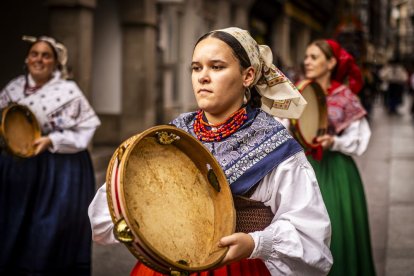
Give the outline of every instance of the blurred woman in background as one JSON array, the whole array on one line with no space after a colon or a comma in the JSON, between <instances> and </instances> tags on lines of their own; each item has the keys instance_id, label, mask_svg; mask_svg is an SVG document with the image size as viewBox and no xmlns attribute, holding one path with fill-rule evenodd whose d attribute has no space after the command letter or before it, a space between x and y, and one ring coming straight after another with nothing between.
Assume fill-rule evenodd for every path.
<instances>
[{"instance_id":1,"label":"blurred woman in background","mask_svg":"<svg viewBox=\"0 0 414 276\"><path fill-rule=\"evenodd\" d=\"M41 128L42 136L34 141L35 155L29 158L17 158L5 150L0 156L0 237L0 275L90 275L91 255L91 232L87 215L87 208L95 190L94 172L87 147L100 121L75 82L66 80L66 70L67 52L64 46L51 37L25 37L31 44L25 59L26 73L11 81L0 93L0 109L5 108L12 102L28 107L34 114Z\"/></svg>"},{"instance_id":2,"label":"blurred woman in background","mask_svg":"<svg viewBox=\"0 0 414 276\"><path fill-rule=\"evenodd\" d=\"M356 94L360 91L363 83L361 73L352 56L342 48L335 40L316 40L307 46L304 63L305 77L318 83L323 89L326 95L329 125L327 134L317 137L316 141L320 143L323 149L322 160L318 161L308 158L315 171L326 206L331 220L332 228L331 250L334 262L330 275L376 275L372 258L368 216L363 184L357 167L352 157L362 155L367 148L371 133L366 116L366 112Z\"/></svg>"}]
</instances>

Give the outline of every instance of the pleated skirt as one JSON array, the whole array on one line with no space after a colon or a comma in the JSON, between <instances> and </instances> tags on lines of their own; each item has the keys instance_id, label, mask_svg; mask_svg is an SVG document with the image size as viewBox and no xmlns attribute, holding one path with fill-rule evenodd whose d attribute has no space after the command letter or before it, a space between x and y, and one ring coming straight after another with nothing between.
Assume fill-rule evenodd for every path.
<instances>
[{"instance_id":1,"label":"pleated skirt","mask_svg":"<svg viewBox=\"0 0 414 276\"><path fill-rule=\"evenodd\" d=\"M214 270L195 273L189 274L192 276L271 276L263 261L256 259L244 259L240 261L232 263L228 265ZM131 276L163 276L164 274L159 273L149 268L143 264L138 261L131 273Z\"/></svg>"},{"instance_id":2,"label":"pleated skirt","mask_svg":"<svg viewBox=\"0 0 414 276\"><path fill-rule=\"evenodd\" d=\"M365 275L363 276L375 275L375 270L372 255L368 217L365 195L362 181L357 167L352 157L343 154L338 152L324 151L322 161L315 161L310 157L308 158L314 169L326 207L330 217L332 228L331 249L334 263L329 275Z\"/></svg>"},{"instance_id":3,"label":"pleated skirt","mask_svg":"<svg viewBox=\"0 0 414 276\"><path fill-rule=\"evenodd\" d=\"M0 158L0 264L0 275L90 275L91 253L91 231L87 213L87 208L93 197L95 189L94 173L88 150L73 154L54 154L45 152L36 157L25 159L18 159L2 152Z\"/></svg>"}]
</instances>

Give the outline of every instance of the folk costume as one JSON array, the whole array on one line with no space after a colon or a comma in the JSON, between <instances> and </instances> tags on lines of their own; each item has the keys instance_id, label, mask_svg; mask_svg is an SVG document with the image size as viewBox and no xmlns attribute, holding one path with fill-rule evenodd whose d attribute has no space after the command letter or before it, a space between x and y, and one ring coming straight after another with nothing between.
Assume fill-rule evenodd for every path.
<instances>
[{"instance_id":1,"label":"folk costume","mask_svg":"<svg viewBox=\"0 0 414 276\"><path fill-rule=\"evenodd\" d=\"M328 120L329 124L328 133L334 137L334 142L331 148L323 152L322 160L316 161L309 156L308 158L313 167L331 220L332 230L331 249L334 263L329 275L375 275L375 271L372 256L367 208L363 185L358 169L352 157L363 154L367 148L371 133L368 122L365 117L366 113L356 94L362 86L362 78L351 56L334 41L328 40L329 45L333 48L338 64L336 71L332 77L331 85L327 92ZM353 85L349 88L342 83L347 76L348 83Z\"/></svg>"},{"instance_id":2,"label":"folk costume","mask_svg":"<svg viewBox=\"0 0 414 276\"><path fill-rule=\"evenodd\" d=\"M44 152L29 158L18 158L3 150L0 156L0 226L0 234L2 238L0 242L0 275L90 275L91 251L91 233L87 215L87 207L93 197L95 186L93 167L87 147L100 121L75 82L63 79L60 71L56 70L50 80L41 87L37 87L30 74L18 77L10 82L0 93L0 110L12 102L27 106L34 114L41 128L42 135L47 135L52 140L52 146ZM57 44L52 38L42 37L37 40L47 41L53 48ZM67 53L54 49L57 53L59 62L66 58L60 55Z\"/></svg>"},{"instance_id":3,"label":"folk costume","mask_svg":"<svg viewBox=\"0 0 414 276\"><path fill-rule=\"evenodd\" d=\"M232 191L237 215L236 232L250 233L256 246L250 258L242 260L214 270L192 274L193 275L323 275L327 274L332 264L329 248L330 234L330 224L314 173L302 149L285 128L270 113L276 113L296 117L302 112L305 102L298 92L286 77L271 64L271 50L263 46L266 53L266 59L248 32L237 28L229 28L220 31L227 32L236 38L248 53L252 66L267 69L258 71L255 83L260 94L266 98L261 109L245 105L216 130L209 126L202 110L182 114L170 123L198 138L215 157L222 167ZM89 208L94 240L103 244L115 242L112 232L113 224L108 210L104 185L98 192ZM138 261L130 275L161 275Z\"/></svg>"}]
</instances>

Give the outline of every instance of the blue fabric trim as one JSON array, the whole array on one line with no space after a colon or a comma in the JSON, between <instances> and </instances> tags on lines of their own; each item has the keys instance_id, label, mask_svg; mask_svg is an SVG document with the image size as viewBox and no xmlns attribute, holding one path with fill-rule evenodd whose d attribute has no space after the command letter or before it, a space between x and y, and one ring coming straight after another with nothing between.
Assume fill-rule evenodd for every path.
<instances>
[{"instance_id":1,"label":"blue fabric trim","mask_svg":"<svg viewBox=\"0 0 414 276\"><path fill-rule=\"evenodd\" d=\"M235 133L219 142L203 142L203 144L215 157L223 169L232 190L236 194L242 194L246 192L251 188L273 169L286 159L302 150L302 148L283 125L270 115L261 110L248 107L247 111L248 119L242 127ZM196 112L182 114L171 123L196 137L193 128Z\"/></svg>"},{"instance_id":2,"label":"blue fabric trim","mask_svg":"<svg viewBox=\"0 0 414 276\"><path fill-rule=\"evenodd\" d=\"M282 144L275 150L270 153L264 158L258 162L252 167L244 172L241 176L230 185L233 194L238 195L242 195L249 191L253 187L271 171L275 168L281 163L293 155L301 151L302 147L295 141L290 139Z\"/></svg>"}]
</instances>

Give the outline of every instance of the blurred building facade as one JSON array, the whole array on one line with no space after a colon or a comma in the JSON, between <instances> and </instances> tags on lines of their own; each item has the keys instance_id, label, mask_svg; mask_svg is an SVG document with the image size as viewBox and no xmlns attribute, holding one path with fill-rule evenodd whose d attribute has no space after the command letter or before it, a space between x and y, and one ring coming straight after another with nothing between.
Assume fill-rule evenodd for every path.
<instances>
[{"instance_id":1,"label":"blurred building facade","mask_svg":"<svg viewBox=\"0 0 414 276\"><path fill-rule=\"evenodd\" d=\"M392 52L396 57L397 59L406 61L409 60L413 63L414 37L413 25L414 21L414 0L392 0L390 4L390 26L392 31L390 35L393 42L391 45Z\"/></svg>"},{"instance_id":2,"label":"blurred building facade","mask_svg":"<svg viewBox=\"0 0 414 276\"><path fill-rule=\"evenodd\" d=\"M13 52L6 59L6 63L0 71L0 79L2 87L12 77L20 73L26 51L20 39L22 35L35 35L50 34L66 44L69 50L69 61L74 79L85 93L98 113L103 123L96 133L94 140L95 144L117 145L126 138L156 124L166 123L180 113L197 109L191 86L190 66L193 47L198 37L210 30L233 26L248 29L258 42L268 44L273 50L275 63L286 71L300 66L307 43L316 38L335 37L361 60L381 62L397 52L403 56L413 54L413 38L412 21L414 17L413 0L400 1L388 0L305 0L137 0L40 0L28 1L6 1L3 13L2 35L8 42L2 52Z\"/></svg>"}]
</instances>

